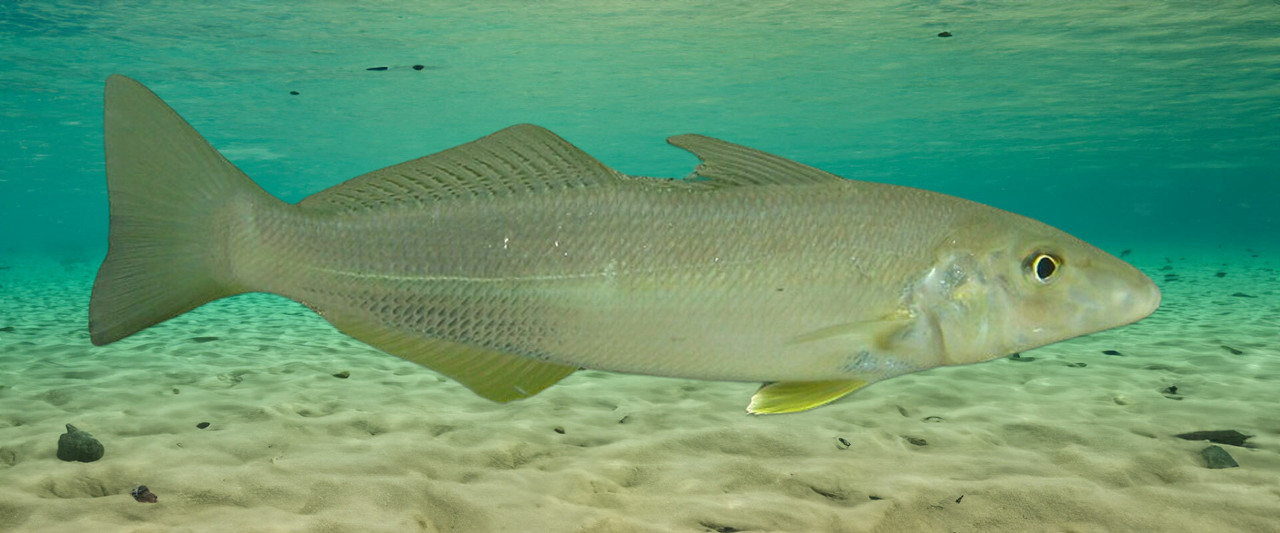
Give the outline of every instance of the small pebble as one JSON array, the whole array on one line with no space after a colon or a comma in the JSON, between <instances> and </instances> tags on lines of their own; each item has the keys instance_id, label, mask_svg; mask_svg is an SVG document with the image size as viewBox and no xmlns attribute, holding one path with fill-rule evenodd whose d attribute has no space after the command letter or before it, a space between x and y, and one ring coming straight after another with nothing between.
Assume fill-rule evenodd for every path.
<instances>
[{"instance_id":1,"label":"small pebble","mask_svg":"<svg viewBox=\"0 0 1280 533\"><path fill-rule=\"evenodd\" d=\"M346 370L336 373L332 374L333 377L341 379L345 379L349 378L350 374L350 372Z\"/></svg>"},{"instance_id":2,"label":"small pebble","mask_svg":"<svg viewBox=\"0 0 1280 533\"><path fill-rule=\"evenodd\" d=\"M952 35L949 31L944 31L937 34L938 37L946 38L947 37L951 37Z\"/></svg>"},{"instance_id":3,"label":"small pebble","mask_svg":"<svg viewBox=\"0 0 1280 533\"><path fill-rule=\"evenodd\" d=\"M137 501L143 503L158 503L158 497L153 493L145 485L141 485L131 490L131 496Z\"/></svg>"},{"instance_id":4,"label":"small pebble","mask_svg":"<svg viewBox=\"0 0 1280 533\"><path fill-rule=\"evenodd\" d=\"M1116 350L1103 350L1102 353L1106 355L1117 356L1121 356L1124 355L1120 352Z\"/></svg>"},{"instance_id":5,"label":"small pebble","mask_svg":"<svg viewBox=\"0 0 1280 533\"><path fill-rule=\"evenodd\" d=\"M200 422L195 426L199 429L204 429L212 425L208 422Z\"/></svg>"},{"instance_id":6,"label":"small pebble","mask_svg":"<svg viewBox=\"0 0 1280 533\"><path fill-rule=\"evenodd\" d=\"M554 431L559 434L565 434L566 430L561 426L554 427Z\"/></svg>"}]
</instances>

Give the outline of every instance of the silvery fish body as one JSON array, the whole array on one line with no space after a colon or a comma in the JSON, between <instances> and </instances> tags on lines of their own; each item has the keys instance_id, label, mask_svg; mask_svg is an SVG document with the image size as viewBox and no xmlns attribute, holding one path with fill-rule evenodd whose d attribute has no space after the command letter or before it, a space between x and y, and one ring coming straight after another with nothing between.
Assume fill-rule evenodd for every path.
<instances>
[{"instance_id":1,"label":"silvery fish body","mask_svg":"<svg viewBox=\"0 0 1280 533\"><path fill-rule=\"evenodd\" d=\"M140 83L115 75L107 82L106 137L112 220L110 249L94 287L89 324L94 343L106 344L216 298L249 291L276 293L306 304L350 336L448 375L484 396L501 402L530 396L580 368L703 379L768 382L752 401L752 413L790 412L822 405L871 382L937 366L978 362L1136 321L1158 307L1160 292L1146 276L1122 261L1043 223L974 202L913 188L849 180L779 157L711 138L689 134L668 139L703 160L692 176L679 180L627 176L612 170L543 128L522 124L440 153L369 173L290 205L263 192Z\"/></svg>"}]
</instances>

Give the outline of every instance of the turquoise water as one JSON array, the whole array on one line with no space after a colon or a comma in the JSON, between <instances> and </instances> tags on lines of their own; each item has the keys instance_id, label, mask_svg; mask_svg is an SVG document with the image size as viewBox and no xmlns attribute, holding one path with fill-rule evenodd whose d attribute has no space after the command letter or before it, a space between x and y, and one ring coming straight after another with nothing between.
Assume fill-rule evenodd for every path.
<instances>
[{"instance_id":1,"label":"turquoise water","mask_svg":"<svg viewBox=\"0 0 1280 533\"><path fill-rule=\"evenodd\" d=\"M694 158L661 142L668 135L692 132L718 136L853 177L937 189L1029 215L1112 249L1154 243L1272 245L1280 163L1280 4L1269 0L1246 2L840 2L218 2L6 2L0 4L0 251L32 250L97 259L105 249L106 205L101 146L101 88L109 73L124 73L148 85L269 191L291 201L366 171L430 153L523 121L545 125L612 166L633 174L683 176Z\"/></svg>"}]
</instances>

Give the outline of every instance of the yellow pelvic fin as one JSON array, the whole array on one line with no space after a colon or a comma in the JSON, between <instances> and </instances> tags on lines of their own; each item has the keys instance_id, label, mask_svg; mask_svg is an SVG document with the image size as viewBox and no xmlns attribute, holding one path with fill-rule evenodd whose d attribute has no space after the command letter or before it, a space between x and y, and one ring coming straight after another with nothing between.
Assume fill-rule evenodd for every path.
<instances>
[{"instance_id":1,"label":"yellow pelvic fin","mask_svg":"<svg viewBox=\"0 0 1280 533\"><path fill-rule=\"evenodd\" d=\"M844 381L780 382L764 384L753 396L746 412L752 414L777 414L799 412L815 408L830 403L867 385L867 381L848 380Z\"/></svg>"}]
</instances>

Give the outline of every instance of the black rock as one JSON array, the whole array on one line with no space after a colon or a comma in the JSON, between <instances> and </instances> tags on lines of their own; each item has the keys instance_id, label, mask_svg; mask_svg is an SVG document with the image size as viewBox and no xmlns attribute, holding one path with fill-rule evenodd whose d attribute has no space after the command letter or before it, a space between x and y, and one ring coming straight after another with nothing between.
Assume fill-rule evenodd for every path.
<instances>
[{"instance_id":1,"label":"black rock","mask_svg":"<svg viewBox=\"0 0 1280 533\"><path fill-rule=\"evenodd\" d=\"M1106 355L1117 356L1121 356L1124 355L1120 352L1116 350L1103 350L1102 353Z\"/></svg>"},{"instance_id":2,"label":"black rock","mask_svg":"<svg viewBox=\"0 0 1280 533\"><path fill-rule=\"evenodd\" d=\"M92 462L102 458L104 454L104 446L89 433L79 430L71 424L66 425L67 432L59 436L56 455L60 460L67 461Z\"/></svg>"},{"instance_id":3,"label":"black rock","mask_svg":"<svg viewBox=\"0 0 1280 533\"><path fill-rule=\"evenodd\" d=\"M1200 452L1206 463L1207 468L1214 469L1231 468L1239 466L1237 462L1233 459L1227 451L1220 447L1215 445L1211 445Z\"/></svg>"},{"instance_id":4,"label":"black rock","mask_svg":"<svg viewBox=\"0 0 1280 533\"><path fill-rule=\"evenodd\" d=\"M1244 446L1247 439L1254 437L1234 430L1208 430L1179 434L1174 436L1187 440L1206 440L1214 443L1231 445L1236 446Z\"/></svg>"}]
</instances>

